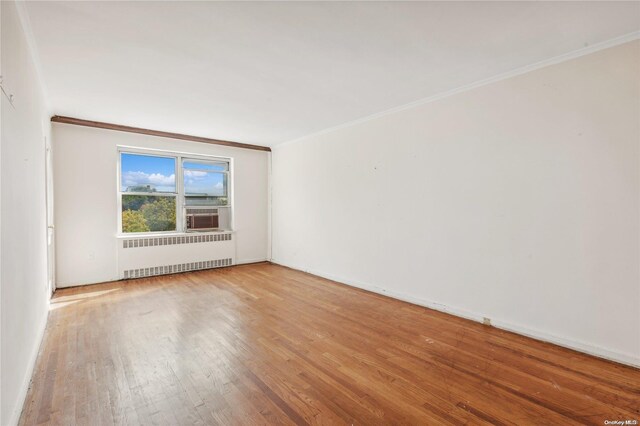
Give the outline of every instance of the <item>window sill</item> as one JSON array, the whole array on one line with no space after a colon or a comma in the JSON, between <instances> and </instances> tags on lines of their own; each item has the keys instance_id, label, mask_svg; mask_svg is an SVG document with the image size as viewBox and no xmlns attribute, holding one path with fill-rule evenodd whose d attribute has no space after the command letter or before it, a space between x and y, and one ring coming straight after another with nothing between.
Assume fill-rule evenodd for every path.
<instances>
[{"instance_id":1,"label":"window sill","mask_svg":"<svg viewBox=\"0 0 640 426\"><path fill-rule=\"evenodd\" d=\"M188 232L152 232L136 233L120 234L116 234L117 239L141 238L158 237L177 237L196 235L221 234L219 233L235 233L231 230L216 230L218 231Z\"/></svg>"}]
</instances>

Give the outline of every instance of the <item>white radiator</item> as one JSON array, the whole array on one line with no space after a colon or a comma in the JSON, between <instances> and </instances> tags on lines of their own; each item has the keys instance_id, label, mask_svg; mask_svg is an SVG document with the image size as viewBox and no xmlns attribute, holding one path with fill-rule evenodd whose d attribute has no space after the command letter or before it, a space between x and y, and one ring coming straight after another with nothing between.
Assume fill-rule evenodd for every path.
<instances>
[{"instance_id":1,"label":"white radiator","mask_svg":"<svg viewBox=\"0 0 640 426\"><path fill-rule=\"evenodd\" d=\"M135 278L213 268L230 266L235 263L235 239L232 232L211 232L209 233L195 233L172 235L123 237L119 239L118 250L118 261L119 279Z\"/></svg>"}]
</instances>

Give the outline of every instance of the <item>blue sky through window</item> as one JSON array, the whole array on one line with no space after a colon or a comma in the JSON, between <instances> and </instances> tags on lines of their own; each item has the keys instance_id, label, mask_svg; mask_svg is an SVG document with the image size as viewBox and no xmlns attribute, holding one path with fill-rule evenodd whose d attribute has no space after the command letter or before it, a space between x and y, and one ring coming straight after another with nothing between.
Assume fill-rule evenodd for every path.
<instances>
[{"instance_id":1,"label":"blue sky through window","mask_svg":"<svg viewBox=\"0 0 640 426\"><path fill-rule=\"evenodd\" d=\"M162 157L122 153L121 156L121 192L134 191L146 192L139 187L148 187L158 192L176 192L175 174L176 162L175 158Z\"/></svg>"},{"instance_id":2,"label":"blue sky through window","mask_svg":"<svg viewBox=\"0 0 640 426\"><path fill-rule=\"evenodd\" d=\"M225 183L225 176L223 173L211 172L200 170L192 170L185 168L184 171L184 190L186 195L199 195L220 196L226 196Z\"/></svg>"}]
</instances>

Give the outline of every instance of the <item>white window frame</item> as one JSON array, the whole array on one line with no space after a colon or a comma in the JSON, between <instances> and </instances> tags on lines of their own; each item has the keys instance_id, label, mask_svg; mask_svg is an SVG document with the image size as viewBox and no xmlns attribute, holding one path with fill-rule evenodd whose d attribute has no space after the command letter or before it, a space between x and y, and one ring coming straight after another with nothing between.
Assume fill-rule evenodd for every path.
<instances>
[{"instance_id":1,"label":"white window frame","mask_svg":"<svg viewBox=\"0 0 640 426\"><path fill-rule=\"evenodd\" d=\"M185 207L184 179L183 162L187 160L227 163L227 172L215 171L219 173L227 173L227 205L211 206L217 208L230 208L230 230L232 230L234 221L233 207L233 159L229 157L224 157L205 154L183 152L126 146L117 146L117 235L128 237L164 234L186 234ZM174 158L176 162L176 192L169 193L123 192L121 185L121 159L123 153L128 154L143 155L170 158ZM125 234L122 230L122 195L138 195L171 196L176 197L176 229L171 231L130 232Z\"/></svg>"}]
</instances>

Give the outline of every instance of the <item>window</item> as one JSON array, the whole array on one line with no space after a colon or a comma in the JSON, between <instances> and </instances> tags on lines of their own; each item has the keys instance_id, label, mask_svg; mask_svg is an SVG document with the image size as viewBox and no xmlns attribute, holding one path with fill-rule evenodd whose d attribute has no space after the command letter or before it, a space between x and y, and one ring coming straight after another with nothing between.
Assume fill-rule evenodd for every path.
<instances>
[{"instance_id":1,"label":"window","mask_svg":"<svg viewBox=\"0 0 640 426\"><path fill-rule=\"evenodd\" d=\"M226 206L228 203L228 163L199 161L184 159L183 163L185 206Z\"/></svg>"},{"instance_id":2,"label":"window","mask_svg":"<svg viewBox=\"0 0 640 426\"><path fill-rule=\"evenodd\" d=\"M143 155L128 153L121 153L121 180L122 232L126 233L137 232L147 232L176 231L176 200L177 196L176 181L176 158L160 156Z\"/></svg>"},{"instance_id":3,"label":"window","mask_svg":"<svg viewBox=\"0 0 640 426\"><path fill-rule=\"evenodd\" d=\"M169 153L137 152L120 152L120 184L119 193L121 205L121 229L122 233L189 231L196 228L219 229L228 229L230 224L229 179L229 161L204 157L192 157ZM210 224L205 227L202 223Z\"/></svg>"}]
</instances>

